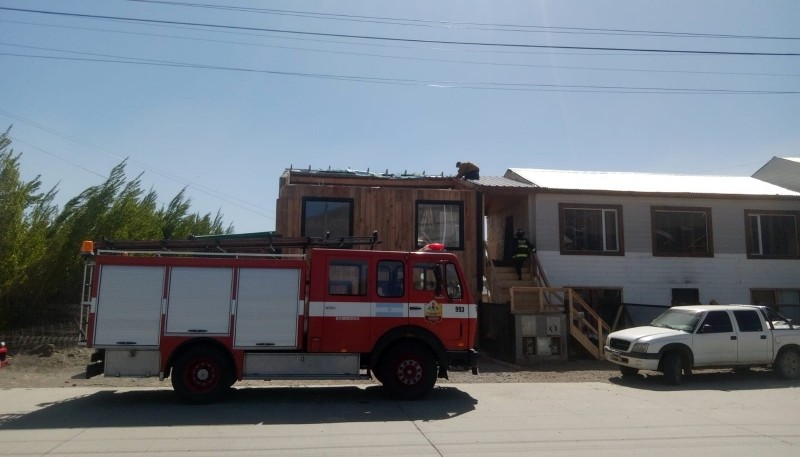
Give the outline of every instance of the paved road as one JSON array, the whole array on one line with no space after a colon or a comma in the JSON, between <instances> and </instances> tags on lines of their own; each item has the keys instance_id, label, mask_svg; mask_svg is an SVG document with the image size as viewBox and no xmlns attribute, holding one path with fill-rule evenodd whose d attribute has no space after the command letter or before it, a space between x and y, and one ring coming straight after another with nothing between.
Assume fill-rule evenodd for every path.
<instances>
[{"instance_id":1,"label":"paved road","mask_svg":"<svg viewBox=\"0 0 800 457\"><path fill-rule=\"evenodd\" d=\"M753 380L695 383L676 389L664 387L652 377L618 383L458 384L439 387L423 402L397 402L386 399L379 387L347 386L295 388L267 387L237 389L225 403L201 406L176 403L169 389L102 389L98 388L8 389L0 391L0 456L82 456L93 455L150 456L163 455L196 457L322 455L347 456L496 456L500 455L583 456L770 456L800 456L800 385Z\"/></svg>"}]
</instances>

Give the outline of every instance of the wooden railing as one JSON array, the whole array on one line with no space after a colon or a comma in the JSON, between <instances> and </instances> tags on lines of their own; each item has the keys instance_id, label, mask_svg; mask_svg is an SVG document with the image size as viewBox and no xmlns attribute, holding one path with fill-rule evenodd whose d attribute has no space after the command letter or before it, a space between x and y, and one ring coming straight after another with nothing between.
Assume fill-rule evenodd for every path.
<instances>
[{"instance_id":1,"label":"wooden railing","mask_svg":"<svg viewBox=\"0 0 800 457\"><path fill-rule=\"evenodd\" d=\"M512 314L524 314L547 313L565 313L569 289L540 287L514 286L509 289L510 302Z\"/></svg>"},{"instance_id":2,"label":"wooden railing","mask_svg":"<svg viewBox=\"0 0 800 457\"><path fill-rule=\"evenodd\" d=\"M523 287L513 286L509 288L510 308L512 314L561 313L566 313L569 323L569 332L591 355L598 359L602 359L604 355L603 347L607 336L610 331L610 327L583 299L577 292L569 288L552 288L537 255L533 253L529 258L528 267L535 287ZM488 253L488 246L484 243L485 257L488 268L486 273L487 279L487 289L491 297L498 297L502 295L496 288L496 271Z\"/></svg>"},{"instance_id":3,"label":"wooden railing","mask_svg":"<svg viewBox=\"0 0 800 457\"><path fill-rule=\"evenodd\" d=\"M550 287L549 282L545 273L544 269L539 260L535 252L533 252L529 258L528 267L530 271L531 275L535 282L538 286L548 288Z\"/></svg>"},{"instance_id":4,"label":"wooden railing","mask_svg":"<svg viewBox=\"0 0 800 457\"><path fill-rule=\"evenodd\" d=\"M568 317L570 329L570 334L588 351L597 359L602 359L604 356L604 349L605 340L610 331L609 325L573 290L569 288L568 313Z\"/></svg>"}]
</instances>

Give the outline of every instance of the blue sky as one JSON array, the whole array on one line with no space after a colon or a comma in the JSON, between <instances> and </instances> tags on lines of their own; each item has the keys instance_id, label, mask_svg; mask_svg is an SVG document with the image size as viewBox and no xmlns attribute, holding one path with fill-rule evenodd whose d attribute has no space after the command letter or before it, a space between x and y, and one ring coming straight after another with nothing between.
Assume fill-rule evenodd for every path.
<instances>
[{"instance_id":1,"label":"blue sky","mask_svg":"<svg viewBox=\"0 0 800 457\"><path fill-rule=\"evenodd\" d=\"M502 175L508 167L748 176L774 156L800 156L800 2L794 1L394 1L258 1L0 0L0 128L12 127L15 152L22 152L22 170L27 180L39 174L46 187L59 186L59 204L101 181L126 156L129 179L143 172L143 187L155 189L164 204L186 186L195 212L221 212L239 233L274 229L279 176L289 166L454 175L457 160L470 160L480 165L482 175ZM135 22L87 16L140 19Z\"/></svg>"}]
</instances>

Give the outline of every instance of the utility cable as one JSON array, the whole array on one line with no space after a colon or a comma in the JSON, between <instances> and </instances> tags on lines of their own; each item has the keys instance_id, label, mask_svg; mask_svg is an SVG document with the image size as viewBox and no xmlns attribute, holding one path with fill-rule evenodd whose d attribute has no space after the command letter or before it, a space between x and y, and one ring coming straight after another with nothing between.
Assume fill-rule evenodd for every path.
<instances>
[{"instance_id":1,"label":"utility cable","mask_svg":"<svg viewBox=\"0 0 800 457\"><path fill-rule=\"evenodd\" d=\"M800 53L784 52L761 52L685 50L646 48L602 47L554 45L539 45L529 44L434 40L390 37L380 36L330 33L255 27L238 26L204 23L135 18L129 17L97 15L4 7L0 7L1 10L50 15L143 23L181 25L223 29L256 31L302 35L396 42L401 42L466 46L500 47L519 48L542 49L579 50L660 53L669 54L733 55L740 56L768 56L791 57L800 56Z\"/></svg>"}]
</instances>

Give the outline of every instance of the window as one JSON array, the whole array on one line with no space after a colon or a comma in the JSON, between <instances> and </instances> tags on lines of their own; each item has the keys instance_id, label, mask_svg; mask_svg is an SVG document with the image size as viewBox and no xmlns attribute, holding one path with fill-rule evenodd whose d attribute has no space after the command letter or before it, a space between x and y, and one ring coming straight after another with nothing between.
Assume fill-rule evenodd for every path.
<instances>
[{"instance_id":1,"label":"window","mask_svg":"<svg viewBox=\"0 0 800 457\"><path fill-rule=\"evenodd\" d=\"M440 281L440 278L437 278L437 270L438 265L433 263L418 263L413 265L412 270L413 286L414 290L421 291L433 291L436 289L437 281Z\"/></svg>"},{"instance_id":2,"label":"window","mask_svg":"<svg viewBox=\"0 0 800 457\"><path fill-rule=\"evenodd\" d=\"M767 306L777 311L790 319L795 323L800 322L800 289L753 289L751 292L751 303L755 305L760 305Z\"/></svg>"},{"instance_id":3,"label":"window","mask_svg":"<svg viewBox=\"0 0 800 457\"><path fill-rule=\"evenodd\" d=\"M695 288L673 288L671 293L672 295L671 306L689 305L700 304L699 295L699 289Z\"/></svg>"},{"instance_id":4,"label":"window","mask_svg":"<svg viewBox=\"0 0 800 457\"><path fill-rule=\"evenodd\" d=\"M747 253L749 258L795 258L799 256L798 247L797 213L785 212L766 213L757 211L745 210L746 223Z\"/></svg>"},{"instance_id":5,"label":"window","mask_svg":"<svg viewBox=\"0 0 800 457\"><path fill-rule=\"evenodd\" d=\"M353 203L352 199L339 199L317 198L306 197L303 200L301 232L303 236L320 237L325 237L329 232L331 237L341 237L352 236L353 224Z\"/></svg>"},{"instance_id":6,"label":"window","mask_svg":"<svg viewBox=\"0 0 800 457\"><path fill-rule=\"evenodd\" d=\"M445 270L445 279L447 290L448 296L452 299L459 299L463 298L463 290L459 276L455 264L447 263Z\"/></svg>"},{"instance_id":7,"label":"window","mask_svg":"<svg viewBox=\"0 0 800 457\"><path fill-rule=\"evenodd\" d=\"M377 271L377 292L379 297L402 297L404 294L404 264L400 261L383 260L378 262Z\"/></svg>"},{"instance_id":8,"label":"window","mask_svg":"<svg viewBox=\"0 0 800 457\"><path fill-rule=\"evenodd\" d=\"M624 254L622 239L621 220L622 206L607 206L560 204L559 209L560 216L561 254L593 254L620 255Z\"/></svg>"},{"instance_id":9,"label":"window","mask_svg":"<svg viewBox=\"0 0 800 457\"><path fill-rule=\"evenodd\" d=\"M713 257L713 246L711 236L711 208L687 208L653 207L651 211L652 224L653 256Z\"/></svg>"},{"instance_id":10,"label":"window","mask_svg":"<svg viewBox=\"0 0 800 457\"><path fill-rule=\"evenodd\" d=\"M463 203L450 201L418 201L416 208L416 231L415 236L417 249L431 243L443 243L448 250L460 250L464 249L463 238Z\"/></svg>"},{"instance_id":11,"label":"window","mask_svg":"<svg viewBox=\"0 0 800 457\"><path fill-rule=\"evenodd\" d=\"M367 285L367 261L331 261L329 272L329 295L340 295L361 296L366 295Z\"/></svg>"},{"instance_id":12,"label":"window","mask_svg":"<svg viewBox=\"0 0 800 457\"><path fill-rule=\"evenodd\" d=\"M729 333L733 332L732 323L728 314L726 311L710 311L701 325L698 333L708 334L709 333Z\"/></svg>"},{"instance_id":13,"label":"window","mask_svg":"<svg viewBox=\"0 0 800 457\"><path fill-rule=\"evenodd\" d=\"M763 331L762 323L757 311L749 310L733 311L740 332L759 332Z\"/></svg>"}]
</instances>

